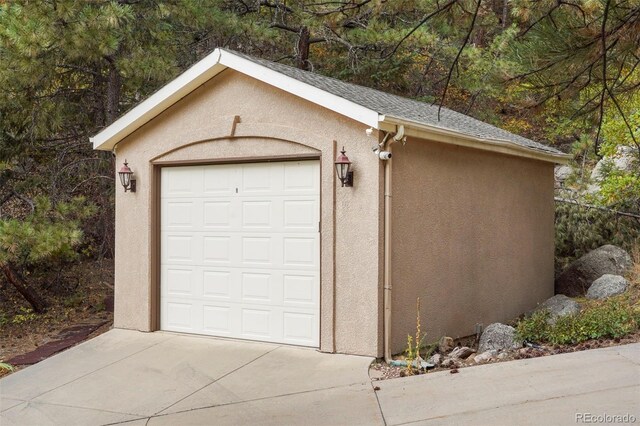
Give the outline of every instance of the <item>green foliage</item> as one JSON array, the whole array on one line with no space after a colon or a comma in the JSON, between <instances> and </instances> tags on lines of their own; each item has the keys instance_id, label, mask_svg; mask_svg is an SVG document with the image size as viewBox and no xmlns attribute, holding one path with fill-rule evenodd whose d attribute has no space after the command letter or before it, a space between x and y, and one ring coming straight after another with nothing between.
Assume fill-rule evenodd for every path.
<instances>
[{"instance_id":1,"label":"green foliage","mask_svg":"<svg viewBox=\"0 0 640 426\"><path fill-rule=\"evenodd\" d=\"M600 184L600 189L595 201L606 206L624 206L627 211L640 212L640 156L640 93L634 93L634 95L620 101L624 107L626 113L623 117L618 110L609 111L604 120L602 132L605 140L600 147L600 152L604 155L615 156L626 150L629 153L635 153L635 166L628 170L620 170L613 168L609 168L603 171L603 178Z\"/></svg>"},{"instance_id":2,"label":"green foliage","mask_svg":"<svg viewBox=\"0 0 640 426\"><path fill-rule=\"evenodd\" d=\"M1 362L0 360L0 370L13 371L14 371L14 367L11 365L7 363Z\"/></svg>"},{"instance_id":3,"label":"green foliage","mask_svg":"<svg viewBox=\"0 0 640 426\"><path fill-rule=\"evenodd\" d=\"M33 311L32 309L26 308L24 307L20 307L20 313L13 316L12 321L10 321L14 324L23 324L21 323L29 322L37 318L37 316Z\"/></svg>"},{"instance_id":4,"label":"green foliage","mask_svg":"<svg viewBox=\"0 0 640 426\"><path fill-rule=\"evenodd\" d=\"M555 216L555 248L556 266L558 270L562 270L573 260L604 244L613 244L629 250L638 237L636 222L632 218L620 216L612 212L569 203L557 202Z\"/></svg>"},{"instance_id":5,"label":"green foliage","mask_svg":"<svg viewBox=\"0 0 640 426\"><path fill-rule=\"evenodd\" d=\"M553 324L548 321L549 315L547 311L539 311L520 321L516 327L519 338L532 342L556 344L573 344L583 342L590 339L607 338L619 338L636 331L640 328L640 307L631 305L617 298L587 307L579 314L557 318Z\"/></svg>"},{"instance_id":6,"label":"green foliage","mask_svg":"<svg viewBox=\"0 0 640 426\"><path fill-rule=\"evenodd\" d=\"M64 299L63 305L68 308L76 308L82 305L84 301L84 296L80 293L76 293Z\"/></svg>"},{"instance_id":7,"label":"green foliage","mask_svg":"<svg viewBox=\"0 0 640 426\"><path fill-rule=\"evenodd\" d=\"M519 321L516 327L517 336L519 340L525 340L531 342L543 342L547 339L549 327L548 321L549 317L549 313L545 310L536 311L526 318Z\"/></svg>"},{"instance_id":8,"label":"green foliage","mask_svg":"<svg viewBox=\"0 0 640 426\"><path fill-rule=\"evenodd\" d=\"M0 265L9 264L24 267L47 261L64 261L72 259L76 256L75 249L82 239L81 221L95 214L95 207L87 203L84 198L79 197L67 202L62 202L53 206L48 198L37 196L33 212L21 220L15 219L6 219L0 220Z\"/></svg>"},{"instance_id":9,"label":"green foliage","mask_svg":"<svg viewBox=\"0 0 640 426\"><path fill-rule=\"evenodd\" d=\"M413 366L414 362L420 360L420 351L426 338L426 333L423 333L421 329L420 310L420 299L418 296L416 303L416 322L415 341L413 336L409 335L407 337L407 347L405 351L405 359L407 363L406 373L410 375L414 374L414 368Z\"/></svg>"}]
</instances>

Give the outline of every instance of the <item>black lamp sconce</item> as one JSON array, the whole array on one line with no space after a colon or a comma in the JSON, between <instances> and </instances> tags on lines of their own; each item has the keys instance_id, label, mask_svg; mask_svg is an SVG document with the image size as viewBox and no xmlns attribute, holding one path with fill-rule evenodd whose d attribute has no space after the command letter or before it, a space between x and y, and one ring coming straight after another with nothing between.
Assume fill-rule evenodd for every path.
<instances>
[{"instance_id":1,"label":"black lamp sconce","mask_svg":"<svg viewBox=\"0 0 640 426\"><path fill-rule=\"evenodd\" d=\"M335 162L336 171L338 178L341 182L341 187L353 187L353 171L351 171L351 162L347 156L346 157L344 146Z\"/></svg>"},{"instance_id":2,"label":"black lamp sconce","mask_svg":"<svg viewBox=\"0 0 640 426\"><path fill-rule=\"evenodd\" d=\"M124 188L125 192L129 191L130 192L136 192L136 180L132 178L133 172L128 166L126 158L124 164L118 173L121 183Z\"/></svg>"}]
</instances>

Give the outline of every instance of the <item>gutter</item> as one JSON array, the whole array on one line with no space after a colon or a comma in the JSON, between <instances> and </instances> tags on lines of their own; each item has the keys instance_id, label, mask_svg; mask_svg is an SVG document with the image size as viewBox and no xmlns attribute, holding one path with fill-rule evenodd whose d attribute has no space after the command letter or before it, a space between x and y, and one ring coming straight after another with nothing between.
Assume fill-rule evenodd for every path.
<instances>
[{"instance_id":1,"label":"gutter","mask_svg":"<svg viewBox=\"0 0 640 426\"><path fill-rule=\"evenodd\" d=\"M549 152L519 145L511 141L499 139L489 139L463 134L450 130L405 119L402 119L390 116L379 115L379 129L392 132L400 126L406 127L406 131L405 135L440 142L494 152L559 164L567 164L572 157L570 154Z\"/></svg>"}]
</instances>

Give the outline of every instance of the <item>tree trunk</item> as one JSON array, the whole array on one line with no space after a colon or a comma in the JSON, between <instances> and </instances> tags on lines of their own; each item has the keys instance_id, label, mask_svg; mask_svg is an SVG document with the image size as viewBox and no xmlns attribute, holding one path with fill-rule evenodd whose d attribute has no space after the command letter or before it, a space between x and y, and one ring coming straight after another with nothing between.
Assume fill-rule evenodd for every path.
<instances>
[{"instance_id":1,"label":"tree trunk","mask_svg":"<svg viewBox=\"0 0 640 426\"><path fill-rule=\"evenodd\" d=\"M35 312L40 313L44 312L46 310L47 306L46 302L36 292L9 264L7 264L0 267L4 273L7 279L16 289L30 304Z\"/></svg>"},{"instance_id":2,"label":"tree trunk","mask_svg":"<svg viewBox=\"0 0 640 426\"><path fill-rule=\"evenodd\" d=\"M105 116L105 120L107 125L115 121L118 116L119 110L119 105L121 94L121 90L122 84L121 77L117 69L113 60L109 60L109 73L107 79L107 86Z\"/></svg>"},{"instance_id":3,"label":"tree trunk","mask_svg":"<svg viewBox=\"0 0 640 426\"><path fill-rule=\"evenodd\" d=\"M508 12L508 0L504 0L503 4L502 15L502 27L504 30L507 26Z\"/></svg>"},{"instance_id":4,"label":"tree trunk","mask_svg":"<svg viewBox=\"0 0 640 426\"><path fill-rule=\"evenodd\" d=\"M309 61L310 39L310 31L307 26L303 26L300 30L299 35L297 46L296 67L303 70L309 70Z\"/></svg>"}]
</instances>

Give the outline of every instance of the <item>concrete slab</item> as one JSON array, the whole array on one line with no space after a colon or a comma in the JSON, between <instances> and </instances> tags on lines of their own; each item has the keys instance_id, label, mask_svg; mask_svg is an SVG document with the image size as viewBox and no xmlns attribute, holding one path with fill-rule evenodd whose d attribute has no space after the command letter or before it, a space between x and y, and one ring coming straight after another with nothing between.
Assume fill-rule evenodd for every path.
<instances>
[{"instance_id":1,"label":"concrete slab","mask_svg":"<svg viewBox=\"0 0 640 426\"><path fill-rule=\"evenodd\" d=\"M222 379L217 383L233 394L241 396L242 400L249 400L334 387L369 382L368 368L373 359L366 357L321 353L316 350L282 346L243 368Z\"/></svg>"},{"instance_id":2,"label":"concrete slab","mask_svg":"<svg viewBox=\"0 0 640 426\"><path fill-rule=\"evenodd\" d=\"M24 401L5 397L0 397L0 412L6 411L6 410L22 403L26 401Z\"/></svg>"},{"instance_id":3,"label":"concrete slab","mask_svg":"<svg viewBox=\"0 0 640 426\"><path fill-rule=\"evenodd\" d=\"M58 354L39 363L0 379L0 397L10 397L27 400L31 399L92 372L132 355L170 338L171 336L158 333L142 333L134 331L114 329L64 352Z\"/></svg>"},{"instance_id":4,"label":"concrete slab","mask_svg":"<svg viewBox=\"0 0 640 426\"><path fill-rule=\"evenodd\" d=\"M640 420L640 410L637 405L640 400L640 386L629 387L612 389L559 398L555 398L539 401L528 402L480 411L474 411L416 422L410 424L434 426L458 424L538 426L543 425L565 425L587 423L634 423ZM587 415L601 416L605 414L611 416L634 416L635 421L589 421Z\"/></svg>"},{"instance_id":5,"label":"concrete slab","mask_svg":"<svg viewBox=\"0 0 640 426\"><path fill-rule=\"evenodd\" d=\"M148 422L149 418L144 418L136 420L114 423L112 425L133 426L146 426Z\"/></svg>"},{"instance_id":6,"label":"concrete slab","mask_svg":"<svg viewBox=\"0 0 640 426\"><path fill-rule=\"evenodd\" d=\"M318 424L335 425L384 425L371 384L354 385L277 397L190 411L151 418L148 424L152 426L163 425L202 425L206 424L227 425L249 424L254 425L314 425Z\"/></svg>"},{"instance_id":7,"label":"concrete slab","mask_svg":"<svg viewBox=\"0 0 640 426\"><path fill-rule=\"evenodd\" d=\"M245 400L243 396L235 393L231 390L221 385L217 382L214 382L179 401L159 412L165 414L191 410L228 404L238 402Z\"/></svg>"},{"instance_id":8,"label":"concrete slab","mask_svg":"<svg viewBox=\"0 0 640 426\"><path fill-rule=\"evenodd\" d=\"M619 354L624 357L635 363L640 365L640 345L624 345L610 348L606 348L609 350Z\"/></svg>"},{"instance_id":9,"label":"concrete slab","mask_svg":"<svg viewBox=\"0 0 640 426\"><path fill-rule=\"evenodd\" d=\"M17 425L22 426L35 425L33 426L62 425L71 426L75 425L102 424L113 423L137 419L136 417L126 414L86 409L74 407L45 404L30 402L25 402L0 414L0 424L4 426Z\"/></svg>"},{"instance_id":10,"label":"concrete slab","mask_svg":"<svg viewBox=\"0 0 640 426\"><path fill-rule=\"evenodd\" d=\"M279 346L270 344L228 341L216 339L181 336L173 336L156 345L47 393L35 399L36 401L57 404L66 404L70 399L74 401L74 406L92 409L123 412L143 416L148 416L159 412L217 379L253 361ZM105 388L112 390L108 398L103 397Z\"/></svg>"},{"instance_id":11,"label":"concrete slab","mask_svg":"<svg viewBox=\"0 0 640 426\"><path fill-rule=\"evenodd\" d=\"M402 424L470 412L487 410L532 401L539 401L616 388L640 385L640 372L637 365L608 348L580 353L575 353L466 368L455 374L444 372L378 382L381 389L377 394L388 425ZM416 398L430 403L416 404Z\"/></svg>"},{"instance_id":12,"label":"concrete slab","mask_svg":"<svg viewBox=\"0 0 640 426\"><path fill-rule=\"evenodd\" d=\"M367 374L370 358L325 354L309 349L193 336L113 330L106 334L0 380L0 421L1 425L92 424L121 424L135 426L146 424L221 424L382 424L382 411L388 424L541 424L576 423L573 416L583 410L597 415L635 413L639 421L640 381L639 344L462 369L459 374L437 373L422 376L374 382L381 390L374 392Z\"/></svg>"}]
</instances>

